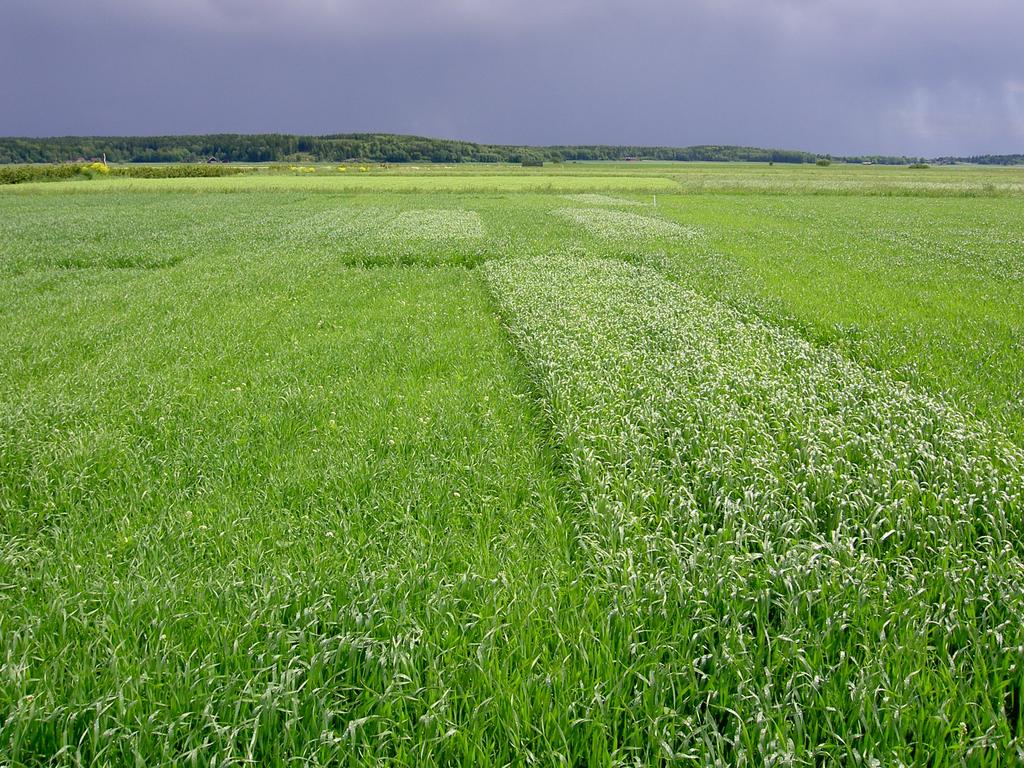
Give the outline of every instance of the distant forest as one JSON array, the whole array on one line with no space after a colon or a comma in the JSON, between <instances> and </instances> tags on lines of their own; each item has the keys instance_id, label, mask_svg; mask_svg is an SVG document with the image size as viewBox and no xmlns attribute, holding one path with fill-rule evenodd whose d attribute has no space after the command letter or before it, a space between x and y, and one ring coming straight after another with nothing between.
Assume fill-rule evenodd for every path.
<instances>
[{"instance_id":1,"label":"distant forest","mask_svg":"<svg viewBox=\"0 0 1024 768\"><path fill-rule=\"evenodd\" d=\"M481 144L460 141L375 133L316 136L276 134L243 135L229 134L139 137L0 138L0 163L65 163L104 157L111 163L160 163L231 162L339 162L349 160L392 163L409 162L440 163L485 162L535 163L601 160L743 161L789 163L813 163L824 157L839 162L871 162L879 164L902 164L921 162L925 158L881 156L836 157L800 151L730 146L655 147L598 145L537 147ZM1024 164L1024 155L989 155L969 158L935 158L934 163L967 162L1004 165Z\"/></svg>"}]
</instances>

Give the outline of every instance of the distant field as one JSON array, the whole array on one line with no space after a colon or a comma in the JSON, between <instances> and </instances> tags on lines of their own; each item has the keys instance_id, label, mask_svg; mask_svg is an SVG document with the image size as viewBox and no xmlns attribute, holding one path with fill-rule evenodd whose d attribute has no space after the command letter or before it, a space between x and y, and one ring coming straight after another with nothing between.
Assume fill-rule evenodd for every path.
<instances>
[{"instance_id":1,"label":"distant field","mask_svg":"<svg viewBox=\"0 0 1024 768\"><path fill-rule=\"evenodd\" d=\"M1024 755L1024 169L775 166L730 164L578 163L531 169L489 165L273 172L209 179L93 179L0 187L0 762L0 766L100 764L265 765L1016 765Z\"/></svg>"},{"instance_id":2,"label":"distant field","mask_svg":"<svg viewBox=\"0 0 1024 768\"><path fill-rule=\"evenodd\" d=\"M504 175L484 172L454 173L446 169L417 173L391 169L362 174L355 170L342 174L328 166L314 174L260 173L249 175L204 179L181 178L173 179L101 179L90 181L87 188L80 181L54 182L45 185L20 185L18 191L25 193L28 186L37 194L43 191L55 194L107 191L184 192L271 192L420 193L452 193L585 192L594 191L664 193L679 191L674 180L658 175L633 175L622 173L554 173L542 168L538 173L525 172Z\"/></svg>"}]
</instances>

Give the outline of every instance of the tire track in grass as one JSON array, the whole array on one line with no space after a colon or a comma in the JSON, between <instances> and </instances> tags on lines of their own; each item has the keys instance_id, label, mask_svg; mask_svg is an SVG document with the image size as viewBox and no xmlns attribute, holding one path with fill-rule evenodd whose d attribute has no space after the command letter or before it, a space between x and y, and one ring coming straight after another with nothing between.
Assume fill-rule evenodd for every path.
<instances>
[{"instance_id":1,"label":"tire track in grass","mask_svg":"<svg viewBox=\"0 0 1024 768\"><path fill-rule=\"evenodd\" d=\"M602 694L619 753L651 760L683 756L733 764L817 764L826 759L898 765L961 762L992 766L1021 748L1020 698L1024 603L1021 552L1024 458L1010 442L947 404L671 283L652 270L616 261L558 256L487 264L484 273L511 334L529 363L582 501L577 531L588 562L570 591L587 617L606 617L571 648L577 658L619 669L630 682Z\"/></svg>"}]
</instances>

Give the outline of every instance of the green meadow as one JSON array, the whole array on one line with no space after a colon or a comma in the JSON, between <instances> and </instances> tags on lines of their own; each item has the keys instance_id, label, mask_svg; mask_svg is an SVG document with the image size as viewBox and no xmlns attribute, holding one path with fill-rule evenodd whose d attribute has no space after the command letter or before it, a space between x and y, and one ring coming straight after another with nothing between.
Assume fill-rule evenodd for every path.
<instances>
[{"instance_id":1,"label":"green meadow","mask_svg":"<svg viewBox=\"0 0 1024 768\"><path fill-rule=\"evenodd\" d=\"M98 765L301 766L1008 766L1024 762L1024 169L638 163L357 167L301 173L263 168L223 178L106 178L0 186L0 767Z\"/></svg>"}]
</instances>

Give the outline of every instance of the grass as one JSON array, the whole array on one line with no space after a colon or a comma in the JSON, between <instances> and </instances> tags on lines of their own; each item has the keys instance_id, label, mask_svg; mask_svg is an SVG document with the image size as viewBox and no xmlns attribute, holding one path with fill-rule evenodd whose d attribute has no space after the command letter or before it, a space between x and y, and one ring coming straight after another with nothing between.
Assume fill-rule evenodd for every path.
<instances>
[{"instance_id":1,"label":"grass","mask_svg":"<svg viewBox=\"0 0 1024 768\"><path fill-rule=\"evenodd\" d=\"M359 175L57 182L0 189L0 687L0 765L153 764L210 765L1007 765L1022 761L1024 429L1019 170L826 168L645 164L569 164L542 169L398 167Z\"/></svg>"},{"instance_id":2,"label":"grass","mask_svg":"<svg viewBox=\"0 0 1024 768\"><path fill-rule=\"evenodd\" d=\"M413 759L444 747L421 742L421 718L435 712L446 731L470 701L487 698L488 681L478 677L478 695L449 702L494 636L529 609L507 610L537 588L561 556L555 485L522 380L503 343L479 281L461 268L357 270L267 261L216 275L211 268L165 275L125 274L54 299L48 290L4 312L8 339L34 364L4 376L2 550L0 566L4 659L0 704L5 758L17 764L55 755L68 762L123 764L140 755L149 763L245 759L271 765L297 755L326 764L363 751ZM381 748L372 735L390 730L396 738Z\"/></svg>"},{"instance_id":3,"label":"grass","mask_svg":"<svg viewBox=\"0 0 1024 768\"><path fill-rule=\"evenodd\" d=\"M608 240L643 241L658 238L685 239L696 239L701 237L702 233L693 227L684 227L674 222L656 217L642 215L632 212L600 207L556 209L553 213L578 225L592 235L598 238Z\"/></svg>"},{"instance_id":4,"label":"grass","mask_svg":"<svg viewBox=\"0 0 1024 768\"><path fill-rule=\"evenodd\" d=\"M914 169L904 166L877 166L833 165L828 167L750 164L706 164L689 166L670 174L690 194L741 194L759 196L803 194L829 196L932 197L992 197L1021 196L1024 192L1024 170L1020 167L996 167L960 166Z\"/></svg>"},{"instance_id":5,"label":"grass","mask_svg":"<svg viewBox=\"0 0 1024 768\"><path fill-rule=\"evenodd\" d=\"M640 733L624 746L649 763L710 751L727 764L743 764L769 751L798 764L856 760L860 744L886 765L967 759L997 765L1018 733L1003 704L1024 683L1017 666L1024 643L1021 527L1024 520L1024 451L941 403L784 332L678 287L651 270L602 259L557 257L492 263L486 272L514 338L531 363L573 478L585 494L580 529L593 601L604 601L619 635L632 638L627 667L636 681L617 704L627 713L635 696L666 735L659 746Z\"/></svg>"},{"instance_id":6,"label":"grass","mask_svg":"<svg viewBox=\"0 0 1024 768\"><path fill-rule=\"evenodd\" d=\"M696 290L795 329L818 344L837 346L856 360L954 400L962 408L994 422L1020 442L1024 440L1024 294L1023 290L1024 202L1015 197L972 199L903 198L895 206L889 198L792 196L758 198L716 195L697 199L686 197L665 199L660 210L665 215L705 231L706 239L686 249L667 243L656 258L676 278Z\"/></svg>"},{"instance_id":7,"label":"grass","mask_svg":"<svg viewBox=\"0 0 1024 768\"><path fill-rule=\"evenodd\" d=\"M447 193L495 193L524 192L567 193L601 191L620 193L633 192L651 194L677 192L678 185L669 178L656 175L633 176L621 174L586 175L543 172L499 175L485 173L412 175L396 172L376 172L364 174L338 174L327 169L314 175L245 175L212 179L98 179L85 184L81 182L51 182L44 184L19 185L3 190L4 194L56 194L128 191L176 193L241 192L359 193L366 194L395 193L418 194Z\"/></svg>"}]
</instances>

